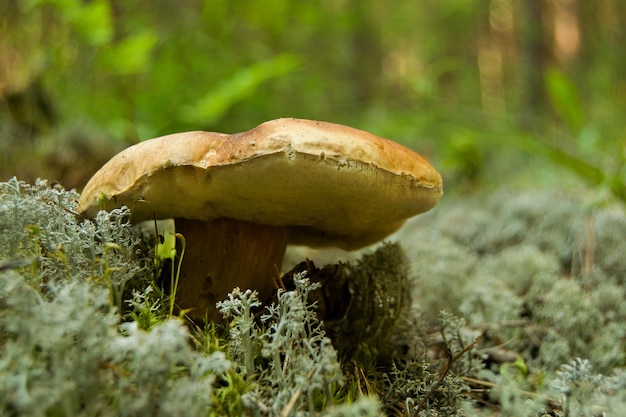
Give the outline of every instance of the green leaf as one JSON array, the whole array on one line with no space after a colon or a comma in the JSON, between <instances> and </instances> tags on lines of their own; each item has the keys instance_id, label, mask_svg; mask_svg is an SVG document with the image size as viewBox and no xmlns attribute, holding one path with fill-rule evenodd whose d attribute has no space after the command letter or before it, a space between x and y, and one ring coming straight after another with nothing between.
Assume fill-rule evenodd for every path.
<instances>
[{"instance_id":1,"label":"green leaf","mask_svg":"<svg viewBox=\"0 0 626 417\"><path fill-rule=\"evenodd\" d=\"M152 31L147 30L127 37L103 51L102 60L103 65L116 75L127 75L147 72L150 68L152 53L158 41L158 35Z\"/></svg>"},{"instance_id":2,"label":"green leaf","mask_svg":"<svg viewBox=\"0 0 626 417\"><path fill-rule=\"evenodd\" d=\"M202 96L192 104L183 108L179 118L185 122L204 125L212 123L218 120L235 104L252 96L260 85L268 81L282 76L291 72L299 66L299 60L297 56L290 54L283 54L271 59L259 62L234 72L232 76L217 83L217 85Z\"/></svg>"},{"instance_id":3,"label":"green leaf","mask_svg":"<svg viewBox=\"0 0 626 417\"><path fill-rule=\"evenodd\" d=\"M113 37L113 24L111 16L111 10L109 2L105 0L101 0L88 3L81 3L80 8L76 9L76 13L70 14L71 22L75 30L88 42L93 45L104 45L109 43Z\"/></svg>"},{"instance_id":4,"label":"green leaf","mask_svg":"<svg viewBox=\"0 0 626 417\"><path fill-rule=\"evenodd\" d=\"M29 9L43 6L49 4L57 8L62 18L76 33L79 37L83 39L89 44L95 46L99 46L107 44L112 40L114 32L114 28L112 19L111 6L108 0L96 0L88 2L83 2L79 0L33 0L25 4Z\"/></svg>"},{"instance_id":5,"label":"green leaf","mask_svg":"<svg viewBox=\"0 0 626 417\"><path fill-rule=\"evenodd\" d=\"M544 77L548 96L555 110L560 118L565 122L572 133L577 133L583 128L585 121L582 103L577 87L567 76L563 71L556 69L550 69L545 72Z\"/></svg>"}]
</instances>

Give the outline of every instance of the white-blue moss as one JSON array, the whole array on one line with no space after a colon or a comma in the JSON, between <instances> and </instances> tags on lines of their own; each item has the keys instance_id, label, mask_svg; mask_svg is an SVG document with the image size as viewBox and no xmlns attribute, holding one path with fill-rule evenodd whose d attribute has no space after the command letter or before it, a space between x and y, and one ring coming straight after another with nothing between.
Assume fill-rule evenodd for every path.
<instances>
[{"instance_id":1,"label":"white-blue moss","mask_svg":"<svg viewBox=\"0 0 626 417\"><path fill-rule=\"evenodd\" d=\"M403 340L428 345L420 331L442 327L446 349L457 354L484 330L488 339L455 360L450 373L438 383L441 366L427 351L369 375L379 398L349 394L358 366L343 367L307 299L311 286L299 276L296 290L282 293L277 304L265 309L261 326L245 309L230 308L231 331L227 343L211 339L202 347L202 332L193 332L177 318L167 319L167 298L154 285L153 250L130 225L128 209L100 213L94 222L76 216L76 193L50 186L42 180L31 186L14 179L0 184L0 416L135 416L280 415L374 416L401 405L422 415L478 415L482 412L470 398L465 374L494 385L489 394L502 413L514 416L541 415L546 412L620 416L626 413L626 328L625 251L626 215L622 205L588 208L580 195L547 192L515 193L505 191L466 200L444 201L438 209L415 220L397 235L407 256L390 244L350 266L379 289L375 301L390 295L385 291L412 288L413 309L397 303L388 317L380 319L385 331L368 334L367 343L376 345L378 337L393 339L395 331L404 332ZM485 367L483 349L495 344L517 354L520 366ZM222 306L236 307L236 300L252 300L252 293L234 293Z\"/></svg>"}]
</instances>

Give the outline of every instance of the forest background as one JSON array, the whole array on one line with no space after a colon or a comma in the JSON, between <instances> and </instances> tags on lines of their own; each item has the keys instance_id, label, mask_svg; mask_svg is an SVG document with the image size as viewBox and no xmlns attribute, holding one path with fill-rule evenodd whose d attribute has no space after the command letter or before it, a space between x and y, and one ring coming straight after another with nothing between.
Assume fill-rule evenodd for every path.
<instances>
[{"instance_id":1,"label":"forest background","mask_svg":"<svg viewBox=\"0 0 626 417\"><path fill-rule=\"evenodd\" d=\"M626 56L625 1L616 0L177 0L0 0L0 357L0 415L181 415L242 415L262 407L270 415L452 415L569 416L626 415L626 261L623 250L626 233ZM173 314L174 300L161 283L161 252L152 235L139 238L128 222L128 211L101 212L93 222L75 216L77 193L56 186L79 191L95 171L118 151L142 140L189 129L236 133L278 117L300 117L350 125L405 144L423 154L443 174L445 194L437 208L408 222L393 238L399 241L348 259L354 301L338 325L342 331L331 346L321 334L288 313L303 310L302 290L286 291L280 320L310 331L288 337L268 326L250 331L251 316L241 313L222 335L215 326L188 328ZM239 340L248 335L259 343L245 345ZM295 252L295 264L312 253ZM312 302L307 320L317 323Z\"/></svg>"},{"instance_id":2,"label":"forest background","mask_svg":"<svg viewBox=\"0 0 626 417\"><path fill-rule=\"evenodd\" d=\"M622 199L626 199L626 125L623 118L626 105L626 32L619 16L626 16L626 3L615 0L592 1L570 0L422 0L418 1L340 0L311 2L240 0L123 1L119 0L10 0L0 3L0 177L3 181L15 175L29 182L40 176L80 190L92 173L118 150L142 140L184 130L205 130L232 133L247 130L264 121L280 117L308 118L347 124L401 142L424 154L443 173L447 194L507 185L567 187L582 180Z\"/></svg>"}]
</instances>

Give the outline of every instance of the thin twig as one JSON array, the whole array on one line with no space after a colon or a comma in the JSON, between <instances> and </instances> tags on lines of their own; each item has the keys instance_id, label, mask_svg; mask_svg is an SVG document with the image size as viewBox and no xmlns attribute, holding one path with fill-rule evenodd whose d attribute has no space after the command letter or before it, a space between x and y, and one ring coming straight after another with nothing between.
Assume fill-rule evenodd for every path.
<instances>
[{"instance_id":1,"label":"thin twig","mask_svg":"<svg viewBox=\"0 0 626 417\"><path fill-rule=\"evenodd\" d=\"M446 351L448 358L447 362L443 364L439 371L439 377L437 381L433 384L429 390L422 398L419 403L417 407L417 415L422 410L426 402L433 394L436 390L443 382L443 381L449 372L454 362L460 358L464 354L474 347L479 340L483 338L484 334L482 334L477 337L470 343L461 350L454 355L446 348Z\"/></svg>"}]
</instances>

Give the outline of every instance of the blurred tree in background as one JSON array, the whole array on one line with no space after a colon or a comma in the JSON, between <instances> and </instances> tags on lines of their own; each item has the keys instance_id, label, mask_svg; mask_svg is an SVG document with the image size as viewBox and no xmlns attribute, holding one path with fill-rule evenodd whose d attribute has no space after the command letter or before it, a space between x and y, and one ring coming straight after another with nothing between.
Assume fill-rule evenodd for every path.
<instances>
[{"instance_id":1,"label":"blurred tree in background","mask_svg":"<svg viewBox=\"0 0 626 417\"><path fill-rule=\"evenodd\" d=\"M307 2L284 0L192 0L143 2L138 0L5 0L0 5L0 171L3 180L14 175L29 181L38 176L61 181L66 187L79 187L112 153L140 140L183 130L243 131L271 118L300 117L348 124L402 142L428 156L443 173L448 191L502 183L504 178L534 182L564 181L559 165L626 200L626 124L623 116L626 105L626 32L618 17L626 15L626 3L619 0L342 0Z\"/></svg>"}]
</instances>

